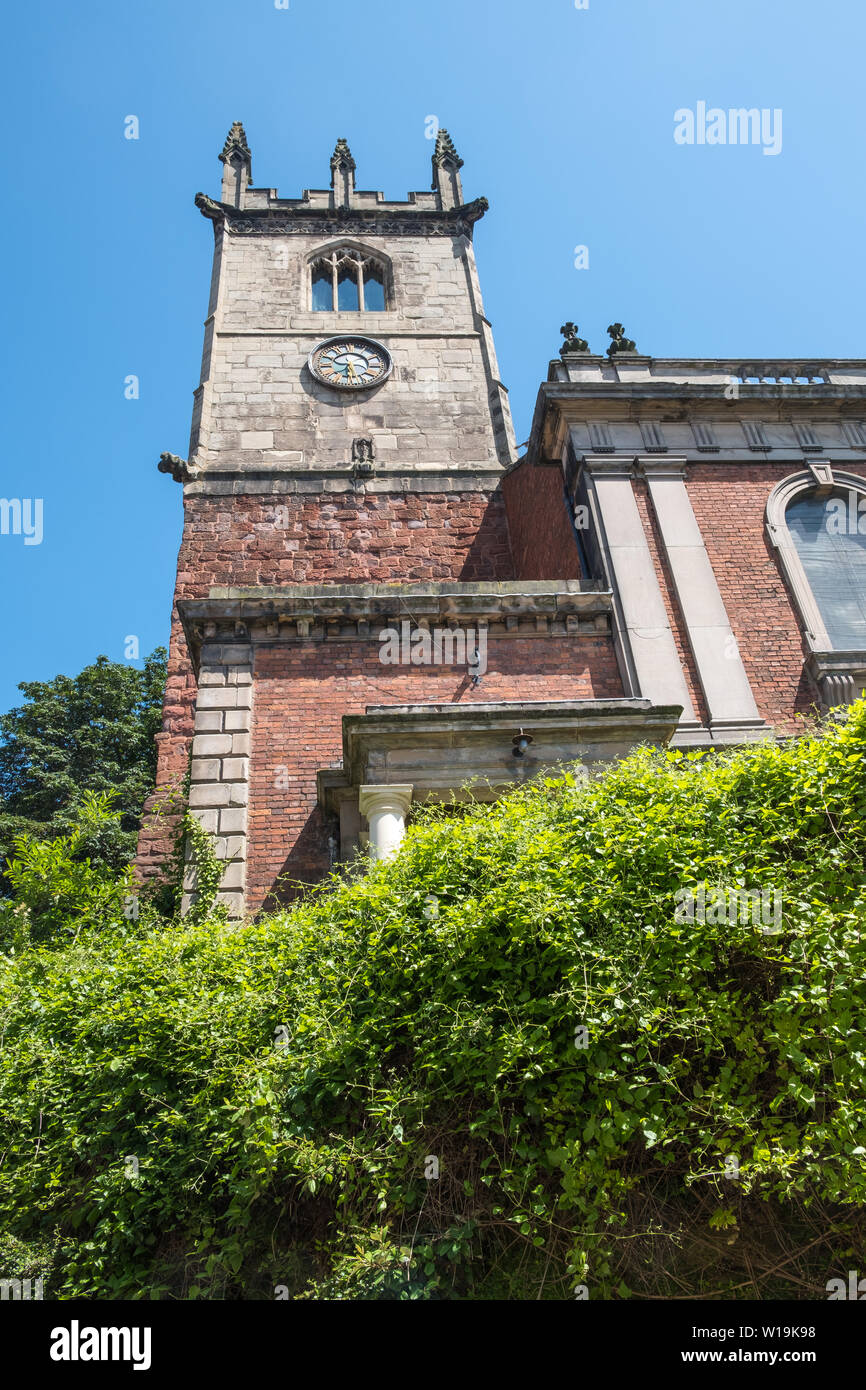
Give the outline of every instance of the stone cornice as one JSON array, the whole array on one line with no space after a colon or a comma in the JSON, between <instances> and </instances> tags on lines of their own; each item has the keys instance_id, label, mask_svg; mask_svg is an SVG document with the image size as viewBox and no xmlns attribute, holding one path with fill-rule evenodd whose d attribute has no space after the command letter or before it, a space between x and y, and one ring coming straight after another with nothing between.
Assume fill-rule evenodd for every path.
<instances>
[{"instance_id":1,"label":"stone cornice","mask_svg":"<svg viewBox=\"0 0 866 1390\"><path fill-rule=\"evenodd\" d=\"M264 208L247 207L236 208L198 192L194 202L205 217L217 224L224 224L232 235L288 235L302 233L323 237L393 235L423 236L443 235L471 237L474 225L489 208L488 199L481 197L452 209L424 208L411 203L325 208L300 200L275 200Z\"/></svg>"},{"instance_id":2,"label":"stone cornice","mask_svg":"<svg viewBox=\"0 0 866 1390\"><path fill-rule=\"evenodd\" d=\"M286 496L354 493L360 496L376 494L411 495L425 493L493 493L506 470L502 464L474 465L461 470L429 468L408 471L377 463L373 475L359 479L354 463L342 463L325 467L275 460L242 466L198 458L199 471L196 479L185 483L185 495L215 496L238 495Z\"/></svg>"},{"instance_id":3,"label":"stone cornice","mask_svg":"<svg viewBox=\"0 0 866 1390\"><path fill-rule=\"evenodd\" d=\"M544 382L541 388L542 397L562 407L571 401L584 410L588 401L595 399L607 405L613 401L666 401L677 399L692 401L707 401L729 410L753 402L784 402L789 406L807 402L811 407L818 403L833 409L833 401L866 401L866 382L853 384L824 382L798 385L736 383L738 394L733 400L724 396L726 382L674 381L645 378L637 381L594 379L566 382Z\"/></svg>"},{"instance_id":4,"label":"stone cornice","mask_svg":"<svg viewBox=\"0 0 866 1390\"><path fill-rule=\"evenodd\" d=\"M426 584L302 585L245 589L214 588L207 598L178 600L177 608L196 668L204 646L209 650L208 661L231 662L233 651L248 656L248 644L271 644L280 642L377 641L380 630L409 621L414 628L485 627L490 638L605 637L610 631L612 592L601 588L583 588L575 581L511 581L468 584L448 582Z\"/></svg>"}]
</instances>

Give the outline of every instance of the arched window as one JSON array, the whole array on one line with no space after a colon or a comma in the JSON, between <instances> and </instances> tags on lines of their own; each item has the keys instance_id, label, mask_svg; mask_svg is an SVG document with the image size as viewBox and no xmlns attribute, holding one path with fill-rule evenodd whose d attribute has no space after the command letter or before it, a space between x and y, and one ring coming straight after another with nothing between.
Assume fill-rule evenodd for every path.
<instances>
[{"instance_id":1,"label":"arched window","mask_svg":"<svg viewBox=\"0 0 866 1390\"><path fill-rule=\"evenodd\" d=\"M315 257L311 263L311 306L314 311L334 312L384 312L387 307L387 277L385 264L373 254L354 247L337 247Z\"/></svg>"},{"instance_id":2,"label":"arched window","mask_svg":"<svg viewBox=\"0 0 866 1390\"><path fill-rule=\"evenodd\" d=\"M866 479L833 470L828 462L816 462L805 472L786 478L773 489L767 504L767 527L804 627L810 655L806 665L820 689L825 706L848 703L857 698L866 681Z\"/></svg>"},{"instance_id":3,"label":"arched window","mask_svg":"<svg viewBox=\"0 0 866 1390\"><path fill-rule=\"evenodd\" d=\"M785 520L822 619L832 648L838 650L866 648L866 497L842 492L825 497L802 495L787 505ZM865 507L861 513L857 504L862 501Z\"/></svg>"}]
</instances>

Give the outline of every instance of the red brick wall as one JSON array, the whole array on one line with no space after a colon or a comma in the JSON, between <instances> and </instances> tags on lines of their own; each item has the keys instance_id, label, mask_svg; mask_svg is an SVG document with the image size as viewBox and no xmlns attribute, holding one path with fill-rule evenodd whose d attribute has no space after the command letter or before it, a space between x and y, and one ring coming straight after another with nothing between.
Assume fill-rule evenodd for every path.
<instances>
[{"instance_id":1,"label":"red brick wall","mask_svg":"<svg viewBox=\"0 0 866 1390\"><path fill-rule=\"evenodd\" d=\"M498 490L493 493L470 493L360 496L353 493L266 497L251 495L186 498L184 531L178 561L175 599L206 597L211 587L320 583L400 582L453 579L467 582L513 578L513 571L503 497ZM170 816L152 814L167 790L181 781L187 769L197 687L180 624L174 607L157 774L157 793L148 804L139 843L137 866L143 879L157 874L171 847L174 822Z\"/></svg>"},{"instance_id":2,"label":"red brick wall","mask_svg":"<svg viewBox=\"0 0 866 1390\"><path fill-rule=\"evenodd\" d=\"M212 586L264 584L579 578L580 562L557 468L523 466L505 477L501 493L411 496L189 499L175 597L204 597ZM252 770L250 907L261 905L281 872L309 882L327 867L326 835L315 808L315 772L341 758L341 715L362 712L367 705L486 700L608 697L622 694L610 641L601 639L491 639L488 675L475 691L462 670L379 665L377 645L319 643L261 650L256 673ZM802 467L797 460L750 465L699 464L688 468L687 488L762 717L783 732L793 727L793 715L810 709L816 695L804 675L801 627L764 526L766 500L777 481ZM182 632L174 619L158 773L160 788L181 777L186 770L196 690ZM701 689L645 485L639 482L634 489L696 714L706 718ZM157 871L170 845L166 823L150 818L141 833L139 867L144 876ZM289 766L291 794L273 788L274 766ZM865 463L845 466L866 477Z\"/></svg>"},{"instance_id":3,"label":"red brick wall","mask_svg":"<svg viewBox=\"0 0 866 1390\"><path fill-rule=\"evenodd\" d=\"M523 463L505 476L502 482L516 577L530 580L581 579L581 566L577 543L565 500L562 471L559 465L532 465Z\"/></svg>"},{"instance_id":4,"label":"red brick wall","mask_svg":"<svg viewBox=\"0 0 866 1390\"><path fill-rule=\"evenodd\" d=\"M780 480L803 468L802 459L771 463L761 460L751 465L708 463L688 466L687 488L761 715L782 733L795 729L795 715L809 712L817 696L803 670L804 648L800 621L766 532L765 509L770 492ZM557 468L522 466L505 477L503 485L516 571L523 578L577 578L577 551ZM674 638L697 717L705 720L707 713L696 667L645 482L637 480L633 487ZM845 470L866 477L866 462L845 464Z\"/></svg>"},{"instance_id":5,"label":"red brick wall","mask_svg":"<svg viewBox=\"0 0 866 1390\"><path fill-rule=\"evenodd\" d=\"M328 869L327 830L316 804L316 772L340 762L342 755L342 715L363 713L368 705L462 703L549 699L616 698L623 693L610 638L600 637L490 638L488 645L488 669L479 687L472 687L464 667L382 666L378 641L291 644L257 649L254 679L247 906L252 913L262 908L280 874L290 880L315 881ZM287 769L289 790L275 786L279 766ZM283 896L292 895L287 881Z\"/></svg>"}]
</instances>

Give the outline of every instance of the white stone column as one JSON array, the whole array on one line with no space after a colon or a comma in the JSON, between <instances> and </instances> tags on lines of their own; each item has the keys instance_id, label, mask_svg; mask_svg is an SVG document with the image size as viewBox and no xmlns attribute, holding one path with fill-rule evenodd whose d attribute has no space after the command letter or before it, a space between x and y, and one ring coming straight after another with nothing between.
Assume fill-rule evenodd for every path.
<instances>
[{"instance_id":1,"label":"white stone column","mask_svg":"<svg viewBox=\"0 0 866 1390\"><path fill-rule=\"evenodd\" d=\"M405 818L411 805L413 788L410 784L391 785L365 785L360 787L359 804L360 813L367 818L369 825L369 841L373 860L388 859L396 853L405 835Z\"/></svg>"}]
</instances>

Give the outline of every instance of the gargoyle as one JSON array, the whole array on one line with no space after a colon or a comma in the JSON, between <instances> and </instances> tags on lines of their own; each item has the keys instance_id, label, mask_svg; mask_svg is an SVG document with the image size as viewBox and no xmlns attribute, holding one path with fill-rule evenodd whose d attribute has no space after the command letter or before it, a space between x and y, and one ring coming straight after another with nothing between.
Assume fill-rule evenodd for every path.
<instances>
[{"instance_id":1,"label":"gargoyle","mask_svg":"<svg viewBox=\"0 0 866 1390\"><path fill-rule=\"evenodd\" d=\"M183 483L193 481L198 478L200 472L199 468L180 457L168 452L162 452L157 468L161 472L170 474L175 481Z\"/></svg>"},{"instance_id":2,"label":"gargoyle","mask_svg":"<svg viewBox=\"0 0 866 1390\"><path fill-rule=\"evenodd\" d=\"M225 209L222 204L212 199L206 194L200 192L195 195L194 202L204 216L216 222L222 221L225 216Z\"/></svg>"}]
</instances>

